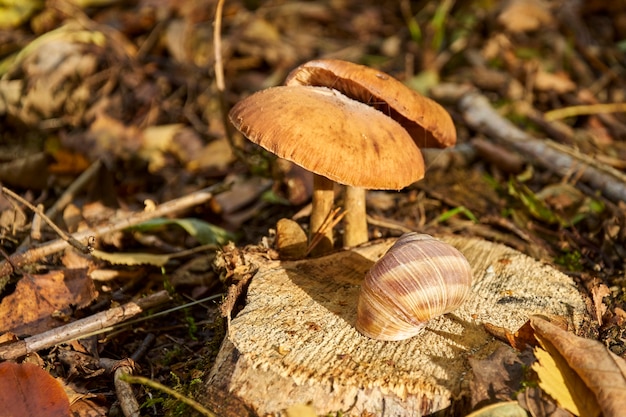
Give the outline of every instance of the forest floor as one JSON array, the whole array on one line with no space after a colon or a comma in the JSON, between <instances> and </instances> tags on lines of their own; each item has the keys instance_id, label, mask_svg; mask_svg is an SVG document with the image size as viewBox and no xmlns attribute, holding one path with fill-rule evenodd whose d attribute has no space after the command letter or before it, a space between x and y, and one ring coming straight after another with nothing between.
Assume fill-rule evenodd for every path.
<instances>
[{"instance_id":1,"label":"forest floor","mask_svg":"<svg viewBox=\"0 0 626 417\"><path fill-rule=\"evenodd\" d=\"M577 335L598 342L616 355L626 359L626 8L624 2L544 0L396 1L254 1L226 0L221 18L220 49L215 50L216 1L27 1L18 6L0 6L0 255L0 351L3 359L37 364L63 384L75 416L122 415L111 374L122 365L192 398L201 389L226 332L221 307L228 284L212 264L219 247L233 240L237 246L270 244L278 219L293 218L306 228L312 190L312 175L258 148L225 122L224 111L256 91L283 83L290 70L311 59L332 58L360 63L385 72L442 104L454 118L458 139L454 149L425 151L426 177L398 192L372 191L367 198L370 239L398 236L406 231L473 236L506 245L554 267L573 278L587 306L590 319ZM152 387L142 385L134 391L144 415L181 415L188 406ZM118 308L105 329L79 328L80 340L60 338L53 329ZM492 115L487 121L472 118L478 104L461 100L468 91L485 99ZM49 344L5 349L44 333ZM515 400L516 389L481 403ZM133 313L129 303L146 296L154 297ZM570 416L544 395L541 401Z\"/></svg>"}]
</instances>

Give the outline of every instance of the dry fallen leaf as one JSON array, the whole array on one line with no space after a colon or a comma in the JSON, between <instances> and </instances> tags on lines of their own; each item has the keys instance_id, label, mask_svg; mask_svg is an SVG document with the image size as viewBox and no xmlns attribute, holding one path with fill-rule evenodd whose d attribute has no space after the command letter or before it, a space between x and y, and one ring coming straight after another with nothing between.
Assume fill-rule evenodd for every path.
<instances>
[{"instance_id":1,"label":"dry fallen leaf","mask_svg":"<svg viewBox=\"0 0 626 417\"><path fill-rule=\"evenodd\" d=\"M564 382L571 394L572 398L579 410L581 416L595 416L601 412L606 416L621 416L626 408L626 361L612 353L598 341L582 338L561 329L547 321L535 316L531 320L531 324L535 330L536 337L554 360L555 366L551 368L550 373L557 372L570 377L564 377ZM577 376L588 391L587 395L582 386L576 380ZM540 353L540 357L547 360L546 356ZM541 365L545 367L545 363L540 360ZM541 373L539 380L543 380Z\"/></svg>"},{"instance_id":2,"label":"dry fallen leaf","mask_svg":"<svg viewBox=\"0 0 626 417\"><path fill-rule=\"evenodd\" d=\"M193 171L214 169L221 172L226 170L229 165L236 159L231 146L225 137L213 140L185 161L187 168Z\"/></svg>"},{"instance_id":3,"label":"dry fallen leaf","mask_svg":"<svg viewBox=\"0 0 626 417\"><path fill-rule=\"evenodd\" d=\"M514 396L515 392L519 391L524 377L524 369L528 367L532 358L528 351L524 354L520 354L513 349L506 346L502 346L485 359L481 359L469 358L473 376L470 381L471 399L471 405L474 407L480 404L490 403L496 401L504 401L508 400Z\"/></svg>"},{"instance_id":4,"label":"dry fallen leaf","mask_svg":"<svg viewBox=\"0 0 626 417\"><path fill-rule=\"evenodd\" d=\"M562 357L551 348L547 351L538 347L534 351L537 362L533 364L532 368L537 374L539 378L539 386L559 404L559 406L577 416L586 417L598 416L600 412L599 407L595 401L593 394L584 384L584 383L572 369L568 367Z\"/></svg>"},{"instance_id":5,"label":"dry fallen leaf","mask_svg":"<svg viewBox=\"0 0 626 417\"><path fill-rule=\"evenodd\" d=\"M11 330L18 334L34 334L63 323L52 317L53 313L57 316L71 314L72 306L83 307L89 304L97 295L93 282L87 275L87 268L83 269L66 269L62 271L53 271L46 274L25 276L17 283L15 291L11 294L3 298L0 304L0 332Z\"/></svg>"},{"instance_id":6,"label":"dry fallen leaf","mask_svg":"<svg viewBox=\"0 0 626 417\"><path fill-rule=\"evenodd\" d=\"M596 318L600 327L603 323L603 317L607 310L607 305L603 302L604 297L609 296L611 293L608 287L605 284L601 283L598 285L594 285L591 290L592 298L595 309Z\"/></svg>"},{"instance_id":7,"label":"dry fallen leaf","mask_svg":"<svg viewBox=\"0 0 626 417\"><path fill-rule=\"evenodd\" d=\"M308 239L306 234L300 225L291 219L284 218L277 221L276 234L276 247L283 259L300 259L305 257L308 244Z\"/></svg>"},{"instance_id":8,"label":"dry fallen leaf","mask_svg":"<svg viewBox=\"0 0 626 417\"><path fill-rule=\"evenodd\" d=\"M182 124L170 124L168 125L150 126L143 130L141 137L141 146L138 155L149 162L149 172L157 172L166 165L166 154L173 155L184 164L190 163L201 151L203 146L202 141L196 132Z\"/></svg>"},{"instance_id":9,"label":"dry fallen leaf","mask_svg":"<svg viewBox=\"0 0 626 417\"><path fill-rule=\"evenodd\" d=\"M529 415L535 417L540 416L563 417L572 417L572 414L563 408L558 407L555 401L549 396L536 384L528 384L525 388L516 394L517 401L522 408L528 412L527 416Z\"/></svg>"},{"instance_id":10,"label":"dry fallen leaf","mask_svg":"<svg viewBox=\"0 0 626 417\"><path fill-rule=\"evenodd\" d=\"M1 415L8 417L66 417L70 415L69 400L61 384L50 375L36 365L28 363L20 364L9 362L2 362L0 366L0 402L2 406Z\"/></svg>"},{"instance_id":11,"label":"dry fallen leaf","mask_svg":"<svg viewBox=\"0 0 626 417\"><path fill-rule=\"evenodd\" d=\"M562 72L558 73L550 73L540 69L535 76L534 81L534 88L539 91L553 91L559 94L575 91L577 87L576 83L571 80L568 74Z\"/></svg>"},{"instance_id":12,"label":"dry fallen leaf","mask_svg":"<svg viewBox=\"0 0 626 417\"><path fill-rule=\"evenodd\" d=\"M548 6L544 1L538 0L512 0L507 3L505 7L498 17L498 22L502 25L510 32L526 32L539 29L544 26L551 25L554 20Z\"/></svg>"},{"instance_id":13,"label":"dry fallen leaf","mask_svg":"<svg viewBox=\"0 0 626 417\"><path fill-rule=\"evenodd\" d=\"M56 117L65 117L67 121L74 121L82 115L92 97L88 85L82 82L95 73L99 64L97 55L93 53L93 49L105 44L105 36L100 32L84 30L79 24L67 24L44 34L35 39L18 53L0 82L0 96L7 99L0 110L28 125L35 125L44 120Z\"/></svg>"},{"instance_id":14,"label":"dry fallen leaf","mask_svg":"<svg viewBox=\"0 0 626 417\"><path fill-rule=\"evenodd\" d=\"M537 344L532 327L527 320L515 333L510 332L507 328L496 326L490 323L484 323L484 327L487 332L501 341L506 342L515 349L521 351L530 346L534 346Z\"/></svg>"},{"instance_id":15,"label":"dry fallen leaf","mask_svg":"<svg viewBox=\"0 0 626 417\"><path fill-rule=\"evenodd\" d=\"M17 158L4 163L0 163L0 182L7 186L40 189L44 189L48 184L50 176L49 167L51 160L50 156L44 152L39 152L27 155L23 157Z\"/></svg>"}]
</instances>

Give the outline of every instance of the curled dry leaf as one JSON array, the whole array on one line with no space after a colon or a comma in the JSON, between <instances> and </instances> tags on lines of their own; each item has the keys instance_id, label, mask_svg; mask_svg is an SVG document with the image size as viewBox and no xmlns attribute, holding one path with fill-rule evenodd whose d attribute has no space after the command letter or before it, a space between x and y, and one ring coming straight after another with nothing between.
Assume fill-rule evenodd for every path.
<instances>
[{"instance_id":1,"label":"curled dry leaf","mask_svg":"<svg viewBox=\"0 0 626 417\"><path fill-rule=\"evenodd\" d=\"M305 257L308 243L307 235L299 224L291 219L284 218L277 221L276 234L276 246L280 254L282 259L300 259Z\"/></svg>"},{"instance_id":2,"label":"curled dry leaf","mask_svg":"<svg viewBox=\"0 0 626 417\"><path fill-rule=\"evenodd\" d=\"M607 305L603 302L604 298L610 295L611 293L608 287L605 284L601 283L600 284L593 286L591 290L592 298L595 309L596 319L599 325L602 326L604 314L607 312Z\"/></svg>"},{"instance_id":3,"label":"curled dry leaf","mask_svg":"<svg viewBox=\"0 0 626 417\"><path fill-rule=\"evenodd\" d=\"M66 417L70 415L69 400L61 384L50 375L36 365L27 363L19 364L4 361L0 366L0 402L3 416L27 416L50 417Z\"/></svg>"},{"instance_id":4,"label":"curled dry leaf","mask_svg":"<svg viewBox=\"0 0 626 417\"><path fill-rule=\"evenodd\" d=\"M564 380L568 390L577 389L579 395L572 395L572 399L579 409L581 416L597 415L601 412L605 416L621 416L626 408L626 361L609 351L604 345L594 340L582 338L559 328L544 319L535 316L530 319L537 338L549 354L548 356L540 354L539 363L551 357L555 362L559 372L563 374L570 373L570 378ZM575 385L574 377L578 377L589 391L589 395L579 394L585 390L579 385ZM540 384L544 383L542 375L540 371ZM592 405L596 401L598 410ZM558 372L556 368L552 372Z\"/></svg>"}]
</instances>

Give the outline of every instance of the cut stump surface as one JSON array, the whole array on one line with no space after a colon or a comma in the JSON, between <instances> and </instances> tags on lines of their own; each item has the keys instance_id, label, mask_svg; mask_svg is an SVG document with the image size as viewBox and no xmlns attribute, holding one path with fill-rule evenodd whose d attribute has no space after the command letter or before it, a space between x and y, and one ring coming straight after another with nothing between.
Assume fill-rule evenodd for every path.
<instances>
[{"instance_id":1,"label":"cut stump surface","mask_svg":"<svg viewBox=\"0 0 626 417\"><path fill-rule=\"evenodd\" d=\"M293 404L310 403L318 415L343 411L344 415L362 415L365 411L378 416L422 416L445 408L466 392L470 369L467 358L484 358L502 345L484 330L485 323L503 327L514 333L533 314L552 314L564 316L577 330L584 317L584 303L572 280L567 276L508 247L481 240L454 236L441 239L455 246L465 255L472 267L474 279L471 296L460 309L430 321L420 335L405 341L387 342L372 340L359 334L354 327L359 286L367 270L396 240L391 239L316 259L286 262L268 260L258 255L248 254L247 261L260 267L250 284L245 307L233 320L208 381L211 390L219 388L237 397L258 415L279 414Z\"/></svg>"}]
</instances>

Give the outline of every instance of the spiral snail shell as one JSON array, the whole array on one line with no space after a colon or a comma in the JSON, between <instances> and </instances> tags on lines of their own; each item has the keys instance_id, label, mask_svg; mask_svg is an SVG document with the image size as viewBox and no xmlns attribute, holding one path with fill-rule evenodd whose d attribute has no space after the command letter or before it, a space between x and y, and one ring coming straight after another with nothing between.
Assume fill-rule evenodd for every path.
<instances>
[{"instance_id":1,"label":"spiral snail shell","mask_svg":"<svg viewBox=\"0 0 626 417\"><path fill-rule=\"evenodd\" d=\"M366 274L358 299L356 329L364 335L377 340L402 340L418 334L429 319L449 312L459 307L469 294L472 280L472 269L465 257L455 248L428 235L415 233L407 233L399 238L386 254L379 259Z\"/></svg>"}]
</instances>

